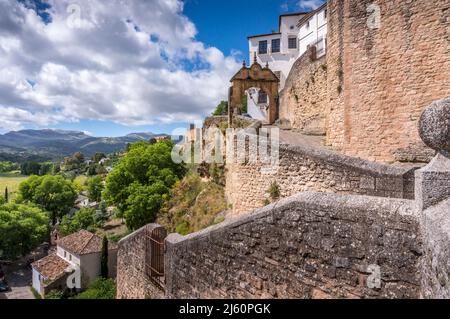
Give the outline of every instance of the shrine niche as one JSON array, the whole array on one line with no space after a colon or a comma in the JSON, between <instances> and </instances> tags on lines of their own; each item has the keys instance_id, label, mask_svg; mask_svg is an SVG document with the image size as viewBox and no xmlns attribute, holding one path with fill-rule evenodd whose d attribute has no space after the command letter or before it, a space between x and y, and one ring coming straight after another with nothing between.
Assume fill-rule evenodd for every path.
<instances>
[{"instance_id":1,"label":"shrine niche","mask_svg":"<svg viewBox=\"0 0 450 319\"><path fill-rule=\"evenodd\" d=\"M248 92L257 89L261 92L264 92L264 97L267 101L268 105L266 115L266 124L273 124L278 117L278 105L279 79L270 69L267 64L264 68L257 62L255 54L254 62L250 67L246 67L245 60L243 66L231 80L232 85L230 89L230 108L229 106L230 113L242 113L243 105L243 97L247 98Z\"/></svg>"}]
</instances>

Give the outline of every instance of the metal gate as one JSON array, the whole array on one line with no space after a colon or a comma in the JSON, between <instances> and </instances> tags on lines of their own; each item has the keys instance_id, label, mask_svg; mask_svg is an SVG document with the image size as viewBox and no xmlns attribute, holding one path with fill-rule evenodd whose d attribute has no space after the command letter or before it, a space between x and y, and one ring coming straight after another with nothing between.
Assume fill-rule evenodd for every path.
<instances>
[{"instance_id":1,"label":"metal gate","mask_svg":"<svg viewBox=\"0 0 450 319\"><path fill-rule=\"evenodd\" d=\"M164 241L167 236L166 230L162 227L156 227L147 231L146 240L146 258L145 262L147 275L150 280L164 289L165 284L164 271L164 256L165 248Z\"/></svg>"}]
</instances>

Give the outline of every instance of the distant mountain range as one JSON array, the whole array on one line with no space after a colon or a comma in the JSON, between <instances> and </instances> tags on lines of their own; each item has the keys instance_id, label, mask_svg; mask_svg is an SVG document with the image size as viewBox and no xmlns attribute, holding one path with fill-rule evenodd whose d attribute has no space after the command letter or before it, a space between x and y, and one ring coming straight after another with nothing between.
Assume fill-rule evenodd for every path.
<instances>
[{"instance_id":1,"label":"distant mountain range","mask_svg":"<svg viewBox=\"0 0 450 319\"><path fill-rule=\"evenodd\" d=\"M89 158L97 152L102 152L107 154L124 150L128 143L140 141L147 141L156 137L169 136L164 134L142 133L134 133L121 137L92 137L82 132L74 131L54 130L46 129L44 130L26 130L10 132L0 136L0 161L7 160L21 162L29 160L40 161L59 159L79 151Z\"/></svg>"}]
</instances>

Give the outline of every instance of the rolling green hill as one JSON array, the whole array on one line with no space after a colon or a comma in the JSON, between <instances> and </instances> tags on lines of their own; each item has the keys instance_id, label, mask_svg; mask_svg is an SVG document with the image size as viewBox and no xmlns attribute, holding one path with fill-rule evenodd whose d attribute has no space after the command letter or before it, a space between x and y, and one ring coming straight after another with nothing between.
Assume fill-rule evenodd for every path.
<instances>
[{"instance_id":1,"label":"rolling green hill","mask_svg":"<svg viewBox=\"0 0 450 319\"><path fill-rule=\"evenodd\" d=\"M81 132L74 131L52 130L26 130L10 132L0 136L0 161L11 161L15 162L34 161L42 161L59 159L77 152L82 152L85 156L90 157L97 152L110 153L121 151L125 149L127 144L143 140L147 140L159 136L168 136L163 134L158 135L151 133L135 133L120 137L93 137Z\"/></svg>"}]
</instances>

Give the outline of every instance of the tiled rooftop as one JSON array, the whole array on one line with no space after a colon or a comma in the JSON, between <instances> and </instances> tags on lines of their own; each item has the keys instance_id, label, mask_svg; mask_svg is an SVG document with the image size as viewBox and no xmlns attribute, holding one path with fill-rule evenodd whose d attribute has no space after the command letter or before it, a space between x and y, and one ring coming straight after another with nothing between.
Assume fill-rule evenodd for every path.
<instances>
[{"instance_id":1,"label":"tiled rooftop","mask_svg":"<svg viewBox=\"0 0 450 319\"><path fill-rule=\"evenodd\" d=\"M65 270L71 265L63 259L54 254L52 254L37 261L32 263L32 267L38 271L43 277L48 280L53 281L59 278L65 274Z\"/></svg>"},{"instance_id":2,"label":"tiled rooftop","mask_svg":"<svg viewBox=\"0 0 450 319\"><path fill-rule=\"evenodd\" d=\"M68 236L62 238L57 241L57 245L70 252L79 256L84 255L100 252L102 247L102 238L86 230L82 230L78 232ZM109 242L109 250L113 249L117 249L117 245L115 243Z\"/></svg>"}]
</instances>

